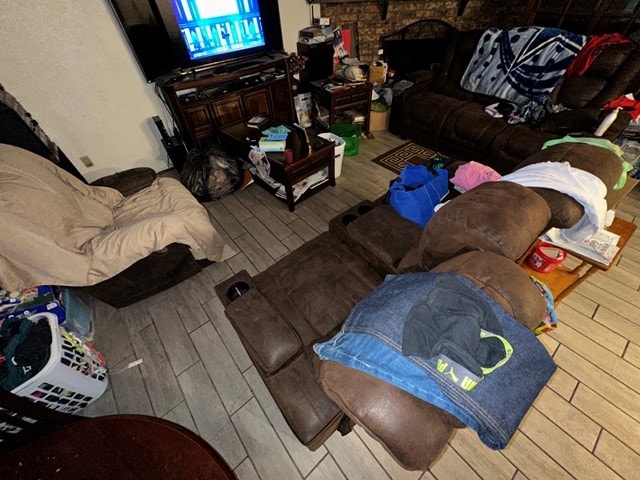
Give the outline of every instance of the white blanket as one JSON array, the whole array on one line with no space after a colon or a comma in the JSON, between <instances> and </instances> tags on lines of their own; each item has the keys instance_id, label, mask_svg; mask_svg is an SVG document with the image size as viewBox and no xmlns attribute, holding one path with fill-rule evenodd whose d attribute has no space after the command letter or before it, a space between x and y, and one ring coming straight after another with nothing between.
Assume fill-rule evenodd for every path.
<instances>
[{"instance_id":1,"label":"white blanket","mask_svg":"<svg viewBox=\"0 0 640 480\"><path fill-rule=\"evenodd\" d=\"M129 197L123 197L116 189L89 186L47 160L31 152L0 143L0 287L11 290L42 284L73 286L93 285L115 275L146 256L173 243L181 243L189 246L195 258L222 261L236 253L215 230L210 221L207 212L177 180L166 178L157 178L151 186Z\"/></svg>"},{"instance_id":2,"label":"white blanket","mask_svg":"<svg viewBox=\"0 0 640 480\"><path fill-rule=\"evenodd\" d=\"M586 220L596 227L604 227L608 205L605 199L607 192L605 184L596 176L583 170L571 167L568 162L543 162L535 164L531 164L502 177L500 181L508 181L529 187L539 187L552 189L566 194L572 197L584 207L585 215L578 223L583 225Z\"/></svg>"}]
</instances>

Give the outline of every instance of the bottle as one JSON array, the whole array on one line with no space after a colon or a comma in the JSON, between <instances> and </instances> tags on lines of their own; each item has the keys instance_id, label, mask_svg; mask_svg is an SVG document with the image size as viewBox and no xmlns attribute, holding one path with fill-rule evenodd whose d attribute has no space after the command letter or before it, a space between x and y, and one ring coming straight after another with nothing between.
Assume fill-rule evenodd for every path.
<instances>
[{"instance_id":1,"label":"bottle","mask_svg":"<svg viewBox=\"0 0 640 480\"><path fill-rule=\"evenodd\" d=\"M618 107L607 114L598 127L594 133L595 136L599 137L603 136L610 127L613 124L617 117L619 112L623 107Z\"/></svg>"}]
</instances>

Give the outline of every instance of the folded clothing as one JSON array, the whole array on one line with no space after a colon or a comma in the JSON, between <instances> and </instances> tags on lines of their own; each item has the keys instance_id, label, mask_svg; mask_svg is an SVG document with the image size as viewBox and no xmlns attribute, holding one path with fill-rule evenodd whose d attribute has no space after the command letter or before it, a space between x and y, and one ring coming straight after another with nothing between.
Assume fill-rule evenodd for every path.
<instances>
[{"instance_id":1,"label":"folded clothing","mask_svg":"<svg viewBox=\"0 0 640 480\"><path fill-rule=\"evenodd\" d=\"M466 191L485 182L492 181L498 181L502 176L492 168L477 162L472 161L457 167L455 174L450 180L453 185L457 187L459 191Z\"/></svg>"},{"instance_id":2,"label":"folded clothing","mask_svg":"<svg viewBox=\"0 0 640 480\"><path fill-rule=\"evenodd\" d=\"M408 315L403 329L402 354L417 356L427 361L433 357L440 357L443 363L462 367L473 376L466 375L474 382L468 382L466 389L470 390L488 374L504 364L509 358L511 350L507 341L503 339L502 329L489 305L480 298L455 276L437 276L433 289L413 306ZM448 376L458 385L461 375Z\"/></svg>"},{"instance_id":3,"label":"folded clothing","mask_svg":"<svg viewBox=\"0 0 640 480\"><path fill-rule=\"evenodd\" d=\"M327 341L314 345L314 350L322 360L329 359L381 379L421 399L450 413L475 430L482 441L493 450L505 447L538 394L556 369L553 359L533 334L502 309L499 304L462 275L451 272L418 272L399 275L389 275L382 284L354 308L339 333ZM504 336L513 348L511 358L471 390L462 387L448 380L439 367L438 358L432 358L427 361L417 356L404 356L401 351L404 325L410 310L416 303L431 291L439 276L454 276L490 307L497 319Z\"/></svg>"}]
</instances>

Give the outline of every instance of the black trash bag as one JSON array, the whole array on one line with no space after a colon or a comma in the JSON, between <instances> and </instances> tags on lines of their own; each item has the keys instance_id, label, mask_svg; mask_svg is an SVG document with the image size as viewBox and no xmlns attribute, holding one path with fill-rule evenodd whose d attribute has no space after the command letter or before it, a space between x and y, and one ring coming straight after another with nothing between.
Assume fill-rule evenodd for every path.
<instances>
[{"instance_id":1,"label":"black trash bag","mask_svg":"<svg viewBox=\"0 0 640 480\"><path fill-rule=\"evenodd\" d=\"M207 201L211 200L208 190L209 179L212 168L208 160L199 149L194 148L189 151L186 157L184 166L180 175L180 181L194 196L198 201Z\"/></svg>"},{"instance_id":2,"label":"black trash bag","mask_svg":"<svg viewBox=\"0 0 640 480\"><path fill-rule=\"evenodd\" d=\"M215 145L210 147L203 152L198 149L193 149L188 153L183 170L180 175L180 180L199 201L217 200L233 192L241 185L243 173L238 159L224 150L219 146Z\"/></svg>"}]
</instances>

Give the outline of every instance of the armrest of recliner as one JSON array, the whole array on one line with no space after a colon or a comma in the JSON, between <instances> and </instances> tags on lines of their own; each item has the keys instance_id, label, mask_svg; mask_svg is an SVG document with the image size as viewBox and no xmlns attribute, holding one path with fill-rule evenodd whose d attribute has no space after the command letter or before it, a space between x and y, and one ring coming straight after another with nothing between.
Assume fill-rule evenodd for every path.
<instances>
[{"instance_id":1,"label":"armrest of recliner","mask_svg":"<svg viewBox=\"0 0 640 480\"><path fill-rule=\"evenodd\" d=\"M129 196L151 185L157 176L153 169L146 167L137 167L100 178L91 183L92 186L101 186L113 188L119 191L125 196Z\"/></svg>"},{"instance_id":2,"label":"armrest of recliner","mask_svg":"<svg viewBox=\"0 0 640 480\"><path fill-rule=\"evenodd\" d=\"M298 335L289 324L281 316L256 288L251 288L226 306L225 312L241 338L253 361L257 363L264 372L271 373L277 370L301 350L302 343Z\"/></svg>"}]
</instances>

